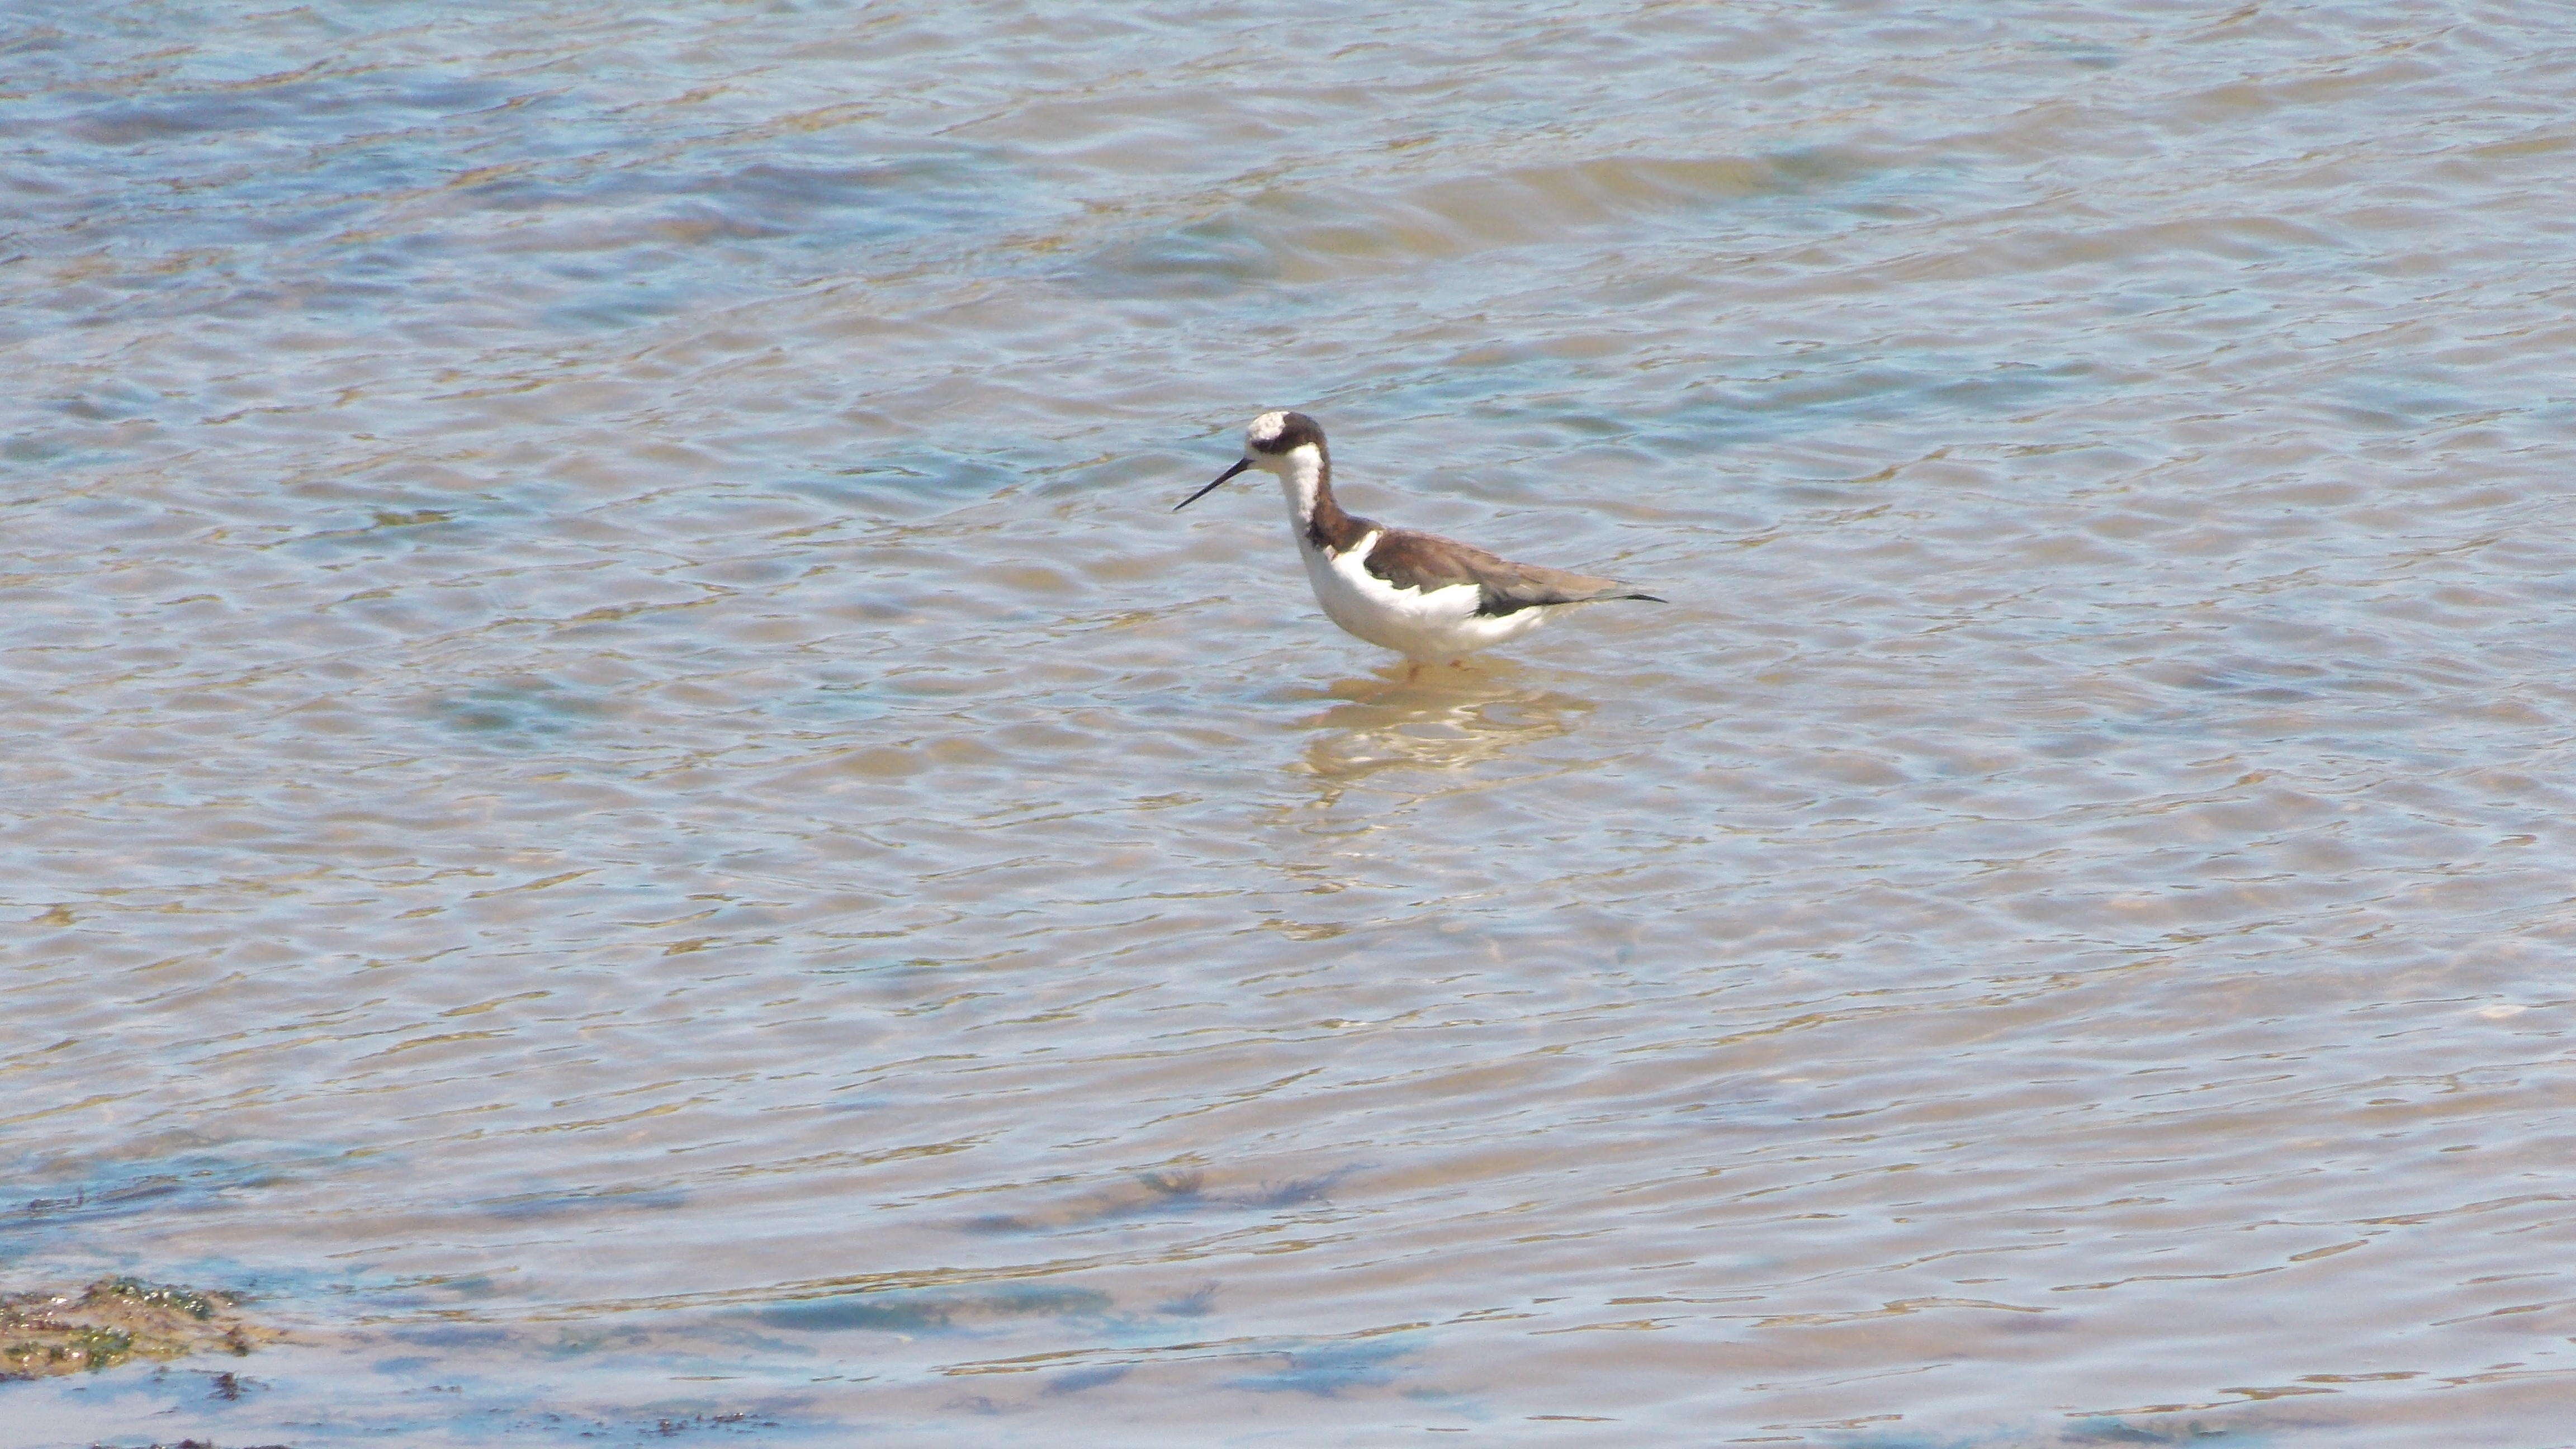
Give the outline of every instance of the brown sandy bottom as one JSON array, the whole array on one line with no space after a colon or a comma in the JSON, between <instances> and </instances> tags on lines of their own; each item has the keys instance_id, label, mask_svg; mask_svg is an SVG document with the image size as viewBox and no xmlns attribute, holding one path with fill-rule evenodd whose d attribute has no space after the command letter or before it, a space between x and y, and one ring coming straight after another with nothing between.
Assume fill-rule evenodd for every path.
<instances>
[{"instance_id":1,"label":"brown sandy bottom","mask_svg":"<svg viewBox=\"0 0 2576 1449\"><path fill-rule=\"evenodd\" d=\"M1118 1317L1110 1306L1042 1292L952 1291L844 1294L785 1303L604 1319L273 1326L246 1316L236 1295L112 1277L75 1293L9 1295L6 1320L16 1382L0 1386L0 1421L12 1424L13 1445L129 1449L306 1449L393 1437L406 1444L663 1442L674 1438L779 1443L941 1444L968 1418L999 1443L1201 1444L1273 1438L1363 1446L1449 1432L1562 1442L1800 1443L1837 1449L2079 1449L2123 1445L2241 1446L2245 1449L2465 1444L2539 1409L2499 1384L2436 1423L2421 1405L2387 1397L2333 1404L2323 1388L2292 1400L2143 1405L2108 1411L1943 1412L1756 1424L1712 1394L1689 1405L1640 1406L1635 1413L1532 1414L1475 1354L1433 1329L1340 1337L1172 1342L1172 1321L1127 1350L992 1357L1018 1329L1075 1317L1094 1329Z\"/></svg>"},{"instance_id":2,"label":"brown sandy bottom","mask_svg":"<svg viewBox=\"0 0 2576 1449\"><path fill-rule=\"evenodd\" d=\"M284 1335L241 1315L239 1296L219 1290L201 1290L119 1276L101 1279L75 1291L40 1290L0 1294L0 1381L105 1370L135 1359L170 1360L208 1352L242 1356Z\"/></svg>"},{"instance_id":3,"label":"brown sandy bottom","mask_svg":"<svg viewBox=\"0 0 2576 1449\"><path fill-rule=\"evenodd\" d=\"M1552 1448L1968 1449L2159 1441L2304 1449L2576 1449L2576 985L2576 407L2572 407L2576 4L2116 0L1225 6L125 2L6 10L7 232L0 283L0 1291L45 1289L25 1380L0 1385L0 1448L529 1445L738 1438L767 1445L1340 1446L1462 1432ZM1602 605L1419 681L1321 614L1274 492L1235 486L1175 513L1273 406L1318 418L1350 509L1530 562L1634 579L1670 603ZM244 1356L61 1312L113 1273L249 1295L211 1308L291 1333Z\"/></svg>"}]
</instances>

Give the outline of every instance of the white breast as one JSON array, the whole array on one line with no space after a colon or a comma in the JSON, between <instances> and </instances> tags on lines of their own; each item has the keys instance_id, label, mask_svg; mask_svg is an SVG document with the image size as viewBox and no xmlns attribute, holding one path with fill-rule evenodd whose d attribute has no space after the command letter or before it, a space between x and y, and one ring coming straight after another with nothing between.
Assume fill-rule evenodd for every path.
<instances>
[{"instance_id":1,"label":"white breast","mask_svg":"<svg viewBox=\"0 0 2576 1449\"><path fill-rule=\"evenodd\" d=\"M1421 661L1447 659L1522 636L1543 622L1545 609L1530 608L1499 616L1478 615L1482 590L1470 583L1434 589L1397 589L1368 571L1364 563L1383 534L1375 530L1338 555L1329 555L1301 535L1298 542L1314 592L1329 618L1356 637Z\"/></svg>"}]
</instances>

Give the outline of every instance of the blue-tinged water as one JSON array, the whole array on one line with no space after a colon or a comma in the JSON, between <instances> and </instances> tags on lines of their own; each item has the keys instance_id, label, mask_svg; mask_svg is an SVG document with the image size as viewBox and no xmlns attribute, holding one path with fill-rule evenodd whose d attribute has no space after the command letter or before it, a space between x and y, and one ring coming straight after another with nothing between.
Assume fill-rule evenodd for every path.
<instances>
[{"instance_id":1,"label":"blue-tinged water","mask_svg":"<svg viewBox=\"0 0 2576 1449\"><path fill-rule=\"evenodd\" d=\"M1445 9L331 4L0 9L0 921L0 1293L71 1289L113 1273L243 1293L286 1343L0 1387L0 1446L550 1444L694 1437L783 1444L1786 1443L1857 1449L2212 1443L2291 1449L2571 1445L2569 952L2576 944L2570 340L2576 27L2556 5L1507 4ZM1353 510L1653 589L1422 679L1321 618L1264 484L1171 507L1234 460L1247 419L1289 405L1320 418Z\"/></svg>"}]
</instances>

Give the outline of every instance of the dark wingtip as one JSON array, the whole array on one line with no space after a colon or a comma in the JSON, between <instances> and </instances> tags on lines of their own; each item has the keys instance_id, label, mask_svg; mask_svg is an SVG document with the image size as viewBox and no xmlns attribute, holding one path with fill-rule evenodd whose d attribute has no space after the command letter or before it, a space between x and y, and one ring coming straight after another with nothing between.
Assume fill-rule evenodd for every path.
<instances>
[{"instance_id":1,"label":"dark wingtip","mask_svg":"<svg viewBox=\"0 0 2576 1449\"><path fill-rule=\"evenodd\" d=\"M1616 596L1625 599L1661 603L1668 603L1669 600L1646 593L1638 592Z\"/></svg>"}]
</instances>

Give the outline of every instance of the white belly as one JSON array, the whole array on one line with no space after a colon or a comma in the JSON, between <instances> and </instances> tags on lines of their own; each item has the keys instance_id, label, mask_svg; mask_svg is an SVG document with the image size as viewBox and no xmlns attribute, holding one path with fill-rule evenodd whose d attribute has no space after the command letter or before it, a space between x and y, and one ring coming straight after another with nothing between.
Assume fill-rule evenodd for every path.
<instances>
[{"instance_id":1,"label":"white belly","mask_svg":"<svg viewBox=\"0 0 2576 1449\"><path fill-rule=\"evenodd\" d=\"M1482 592L1475 584L1462 584L1434 589L1397 589L1366 570L1365 559L1383 534L1372 532L1337 557L1330 557L1301 536L1298 543L1313 589L1326 614L1344 630L1366 641L1425 662L1449 659L1526 635L1544 621L1545 607L1530 607L1499 616L1477 614Z\"/></svg>"}]
</instances>

